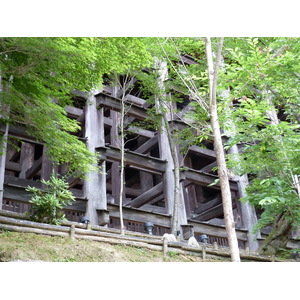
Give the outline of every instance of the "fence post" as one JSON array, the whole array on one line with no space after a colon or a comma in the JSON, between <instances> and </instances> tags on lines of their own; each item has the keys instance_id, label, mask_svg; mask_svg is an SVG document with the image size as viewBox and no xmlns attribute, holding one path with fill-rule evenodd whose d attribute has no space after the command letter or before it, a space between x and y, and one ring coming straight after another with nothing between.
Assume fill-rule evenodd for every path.
<instances>
[{"instance_id":1,"label":"fence post","mask_svg":"<svg viewBox=\"0 0 300 300\"><path fill-rule=\"evenodd\" d=\"M202 245L202 260L205 261L206 261L206 246L204 245Z\"/></svg>"},{"instance_id":2,"label":"fence post","mask_svg":"<svg viewBox=\"0 0 300 300\"><path fill-rule=\"evenodd\" d=\"M71 225L70 230L70 238L73 242L75 239L75 225Z\"/></svg>"},{"instance_id":3,"label":"fence post","mask_svg":"<svg viewBox=\"0 0 300 300\"><path fill-rule=\"evenodd\" d=\"M168 241L166 237L164 237L163 240L163 255L166 256L168 251Z\"/></svg>"}]
</instances>

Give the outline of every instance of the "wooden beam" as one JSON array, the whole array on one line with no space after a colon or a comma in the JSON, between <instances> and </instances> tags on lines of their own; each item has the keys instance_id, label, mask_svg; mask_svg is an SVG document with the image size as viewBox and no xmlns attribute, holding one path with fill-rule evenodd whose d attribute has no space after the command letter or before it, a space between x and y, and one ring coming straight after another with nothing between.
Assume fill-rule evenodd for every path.
<instances>
[{"instance_id":1,"label":"wooden beam","mask_svg":"<svg viewBox=\"0 0 300 300\"><path fill-rule=\"evenodd\" d=\"M29 186L35 187L39 189L42 189L42 185L40 181L31 180L27 179L17 178L19 177L10 176L6 175L5 177L4 184L7 186L16 187L24 190ZM75 189L71 188L70 190L74 195L77 199L84 200L83 191L78 189Z\"/></svg>"},{"instance_id":2,"label":"wooden beam","mask_svg":"<svg viewBox=\"0 0 300 300\"><path fill-rule=\"evenodd\" d=\"M78 108L67 105L66 107L65 105L65 110L66 110L68 117L74 118L77 119L82 116L83 112L84 112L83 109Z\"/></svg>"},{"instance_id":3,"label":"wooden beam","mask_svg":"<svg viewBox=\"0 0 300 300\"><path fill-rule=\"evenodd\" d=\"M125 205L127 207L134 207L138 208L142 206L152 200L159 195L163 193L163 183L161 182L152 188L142 194L136 198Z\"/></svg>"},{"instance_id":4,"label":"wooden beam","mask_svg":"<svg viewBox=\"0 0 300 300\"><path fill-rule=\"evenodd\" d=\"M156 225L166 227L170 227L171 217L170 215L153 212L154 213L148 213L150 212L142 209L132 208L128 208L123 206L123 218L129 220L140 222L146 222L150 221L154 223ZM108 204L109 215L112 217L119 218L119 206L114 204Z\"/></svg>"},{"instance_id":5,"label":"wooden beam","mask_svg":"<svg viewBox=\"0 0 300 300\"><path fill-rule=\"evenodd\" d=\"M126 196L132 196L136 197L142 194L142 191L141 190L127 187L124 187ZM107 191L112 191L112 184L108 183L106 183Z\"/></svg>"},{"instance_id":6,"label":"wooden beam","mask_svg":"<svg viewBox=\"0 0 300 300\"><path fill-rule=\"evenodd\" d=\"M19 163L8 161L6 161L5 168L6 170L20 172L21 170L21 164Z\"/></svg>"},{"instance_id":7,"label":"wooden beam","mask_svg":"<svg viewBox=\"0 0 300 300\"><path fill-rule=\"evenodd\" d=\"M222 198L220 194L219 196L218 196L213 199L208 201L209 202L203 203L202 203L196 208L195 213L198 214L199 214L215 206L220 204L221 202L222 204Z\"/></svg>"},{"instance_id":8,"label":"wooden beam","mask_svg":"<svg viewBox=\"0 0 300 300\"><path fill-rule=\"evenodd\" d=\"M154 206L156 205L145 204L143 207L143 209L148 211L150 212L154 212L166 214L167 212L166 208L164 207Z\"/></svg>"},{"instance_id":9,"label":"wooden beam","mask_svg":"<svg viewBox=\"0 0 300 300\"><path fill-rule=\"evenodd\" d=\"M158 136L156 135L152 138L151 138L146 142L136 149L134 152L144 154L149 152L157 146L158 140Z\"/></svg>"},{"instance_id":10,"label":"wooden beam","mask_svg":"<svg viewBox=\"0 0 300 300\"><path fill-rule=\"evenodd\" d=\"M96 95L96 102L97 108L103 107L108 108L112 110L120 112L121 110L121 100L117 98L100 93L100 94ZM147 113L146 109L143 108L133 104L131 104L126 110L126 114L140 120L143 120L149 117Z\"/></svg>"},{"instance_id":11,"label":"wooden beam","mask_svg":"<svg viewBox=\"0 0 300 300\"><path fill-rule=\"evenodd\" d=\"M215 151L209 149L198 147L200 146L193 145L189 148L189 152L191 152L199 155L203 157L212 158L216 159Z\"/></svg>"},{"instance_id":12,"label":"wooden beam","mask_svg":"<svg viewBox=\"0 0 300 300\"><path fill-rule=\"evenodd\" d=\"M149 138L153 138L154 137L156 133L152 131L144 129L134 126L130 126L126 129L129 131L131 131L138 135Z\"/></svg>"},{"instance_id":13,"label":"wooden beam","mask_svg":"<svg viewBox=\"0 0 300 300\"><path fill-rule=\"evenodd\" d=\"M42 155L38 160L36 160L32 167L26 171L25 176L25 178L30 179L34 177L37 173L37 172L41 170L43 157Z\"/></svg>"},{"instance_id":14,"label":"wooden beam","mask_svg":"<svg viewBox=\"0 0 300 300\"><path fill-rule=\"evenodd\" d=\"M218 217L223 216L223 204L222 203L215 205L195 216L194 215L192 219L202 221L207 221L213 218L217 218ZM236 204L234 201L233 204L233 208L237 207L236 206Z\"/></svg>"},{"instance_id":15,"label":"wooden beam","mask_svg":"<svg viewBox=\"0 0 300 300\"><path fill-rule=\"evenodd\" d=\"M143 107L146 102L146 101L138 97L128 94L125 96L125 100L134 104L138 106Z\"/></svg>"},{"instance_id":16,"label":"wooden beam","mask_svg":"<svg viewBox=\"0 0 300 300\"><path fill-rule=\"evenodd\" d=\"M166 161L153 157L144 155L127 150L125 152L125 164L134 166L139 167L150 172L152 171L154 172L158 172L162 173L165 172L165 167ZM98 153L99 160L120 161L120 157L121 157L119 149L114 147L97 147L96 150Z\"/></svg>"},{"instance_id":17,"label":"wooden beam","mask_svg":"<svg viewBox=\"0 0 300 300\"><path fill-rule=\"evenodd\" d=\"M200 185L207 186L212 183L217 179L218 179L218 176L191 169L187 169L189 170L181 171L183 172L186 179ZM233 191L238 191L237 182L236 182L232 180L229 181L230 187L230 189ZM220 191L220 184L218 183L210 187L213 189L219 189Z\"/></svg>"},{"instance_id":18,"label":"wooden beam","mask_svg":"<svg viewBox=\"0 0 300 300\"><path fill-rule=\"evenodd\" d=\"M200 221L188 219L188 224L192 225L195 233L198 232L198 233L210 235L220 237L227 238L227 234L226 231L225 226L207 224ZM243 241L247 241L248 230L236 229L237 238Z\"/></svg>"},{"instance_id":19,"label":"wooden beam","mask_svg":"<svg viewBox=\"0 0 300 300\"><path fill-rule=\"evenodd\" d=\"M22 143L21 148L20 160L21 166L21 171L19 175L20 178L26 178L26 172L31 168L34 163L34 157L35 149L35 145L31 143Z\"/></svg>"},{"instance_id":20,"label":"wooden beam","mask_svg":"<svg viewBox=\"0 0 300 300\"><path fill-rule=\"evenodd\" d=\"M217 166L217 162L216 161L214 162L209 164L201 169L200 171L205 172L211 172L213 168Z\"/></svg>"}]
</instances>

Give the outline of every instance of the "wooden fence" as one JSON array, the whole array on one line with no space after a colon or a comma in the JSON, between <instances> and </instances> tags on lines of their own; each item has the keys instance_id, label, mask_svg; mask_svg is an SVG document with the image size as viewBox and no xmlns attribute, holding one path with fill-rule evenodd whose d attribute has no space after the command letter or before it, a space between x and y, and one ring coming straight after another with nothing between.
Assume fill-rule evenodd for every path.
<instances>
[{"instance_id":1,"label":"wooden fence","mask_svg":"<svg viewBox=\"0 0 300 300\"><path fill-rule=\"evenodd\" d=\"M204 262L207 255L213 255L226 257L230 257L230 253L228 247L219 247L215 245L211 245L199 243L199 247L190 247L186 241L173 242L167 241L161 236L155 236L126 230L124 235L120 235L118 229L108 228L97 226L90 226L82 223L66 221L61 224L63 225L52 225L28 221L25 215L19 213L0 210L0 230L17 231L17 232L41 234L53 236L59 236L72 239L72 240L81 239L91 240L113 244L121 244L135 246L145 248L152 250L161 251L165 255L168 251L173 251L184 254L192 254L202 256ZM240 258L255 261L275 261L271 258L257 255L244 250L240 250Z\"/></svg>"}]
</instances>

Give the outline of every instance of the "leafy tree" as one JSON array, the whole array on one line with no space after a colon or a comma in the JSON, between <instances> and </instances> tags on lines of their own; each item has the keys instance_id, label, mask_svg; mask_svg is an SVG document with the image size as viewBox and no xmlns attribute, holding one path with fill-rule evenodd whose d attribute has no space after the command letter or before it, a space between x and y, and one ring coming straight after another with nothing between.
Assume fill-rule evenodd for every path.
<instances>
[{"instance_id":1,"label":"leafy tree","mask_svg":"<svg viewBox=\"0 0 300 300\"><path fill-rule=\"evenodd\" d=\"M66 219L63 211L62 210L66 205L70 205L75 199L71 191L68 190L68 184L63 178L59 178L54 174L52 174L49 180L40 180L46 186L43 190L33 187L29 187L25 190L33 193L33 197L28 201L33 204L29 214L30 219L37 222L41 222L51 224L59 225L62 221Z\"/></svg>"},{"instance_id":2,"label":"leafy tree","mask_svg":"<svg viewBox=\"0 0 300 300\"><path fill-rule=\"evenodd\" d=\"M82 175L89 171L96 160L93 154L88 151L84 143L72 134L79 130L80 126L77 121L68 118L64 109L65 105L72 104L72 91L77 90L88 92L95 88L101 86L103 74L113 72L122 72L127 69L147 66L151 58L146 50L143 39L133 38L40 38L24 38L0 38L0 67L3 89L0 94L1 107L9 107L9 117L1 118L2 122L11 124L22 123L26 125L28 132L38 140L44 142L48 150L48 156L58 164L67 163L70 172L77 171L78 175Z\"/></svg>"},{"instance_id":3,"label":"leafy tree","mask_svg":"<svg viewBox=\"0 0 300 300\"><path fill-rule=\"evenodd\" d=\"M254 229L258 230L268 225L272 225L273 229L262 245L259 251L264 254L278 254L281 248L285 248L292 229L299 228L299 194L297 183L299 171L299 155L298 151L299 145L299 93L295 85L299 82L298 73L300 65L296 58L299 48L299 39L283 38L254 38L250 39L234 39L228 42L231 46L235 44L235 48L227 47L226 72L222 76L223 86L231 87L230 98L223 103L224 107L233 101L232 112L232 117L238 129L238 133L230 138L228 145L239 144L242 148L239 167L231 160L232 166L237 174L251 174L252 180L247 190L248 196L243 200L248 200L259 208L264 209L261 217Z\"/></svg>"}]
</instances>

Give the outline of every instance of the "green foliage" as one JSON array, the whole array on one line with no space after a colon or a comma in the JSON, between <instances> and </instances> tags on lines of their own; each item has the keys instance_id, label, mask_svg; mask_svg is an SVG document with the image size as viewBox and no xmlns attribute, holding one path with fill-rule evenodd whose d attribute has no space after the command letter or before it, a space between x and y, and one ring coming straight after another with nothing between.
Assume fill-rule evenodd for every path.
<instances>
[{"instance_id":1,"label":"green foliage","mask_svg":"<svg viewBox=\"0 0 300 300\"><path fill-rule=\"evenodd\" d=\"M49 149L48 154L49 158L59 164L67 163L70 173L76 171L80 176L89 171L96 162L96 158L75 135L80 129L80 123L67 117L64 107L72 104L72 91L77 90L88 92L102 84L102 78L104 74L113 72L122 73L129 69L148 67L152 59L146 48L144 39L128 38L64 37L44 37L40 38L30 37L19 38L11 37L2 37L0 41L0 67L3 89L0 94L0 103L5 107L9 107L9 115L2 120L10 124L21 123L27 125L27 130Z\"/></svg>"},{"instance_id":2,"label":"green foliage","mask_svg":"<svg viewBox=\"0 0 300 300\"><path fill-rule=\"evenodd\" d=\"M300 158L299 153L300 140L299 133L299 90L295 88L299 81L297 73L300 67L298 59L299 39L281 38L247 38L243 39L228 39L225 48L225 72L220 76L221 80L220 88L230 88L230 94L228 99L222 103L222 110L227 112L221 119L224 125L226 122L226 118L230 117L236 128L236 133L231 136L225 148L238 144L242 147L242 152L239 156L229 154L229 165L237 175L250 174L251 182L247 189L248 196L244 199L263 210L261 217L254 229L257 230L276 221L277 215L283 213L289 221L296 227L300 225L299 196L294 186L292 176L300 174L299 162ZM279 120L278 124L270 119L269 111L274 111L278 114L284 112L285 120ZM228 115L228 105L232 104Z\"/></svg>"},{"instance_id":3,"label":"green foliage","mask_svg":"<svg viewBox=\"0 0 300 300\"><path fill-rule=\"evenodd\" d=\"M63 178L59 178L54 174L52 174L49 181L41 180L41 181L46 187L42 190L38 189L34 187L29 187L25 190L33 193L33 196L29 202L33 204L29 214L32 221L41 222L58 225L60 224L62 220L65 220L65 216L62 210L66 205L70 205L75 199L71 191L68 190L68 184Z\"/></svg>"}]
</instances>

